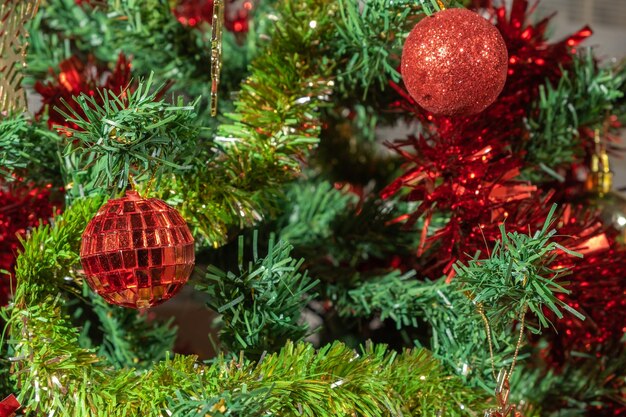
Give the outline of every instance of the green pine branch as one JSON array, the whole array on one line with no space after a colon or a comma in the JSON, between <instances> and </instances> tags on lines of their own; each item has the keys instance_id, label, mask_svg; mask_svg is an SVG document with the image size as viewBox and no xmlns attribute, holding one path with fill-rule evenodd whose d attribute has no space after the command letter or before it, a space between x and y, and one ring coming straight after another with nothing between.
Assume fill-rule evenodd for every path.
<instances>
[{"instance_id":1,"label":"green pine branch","mask_svg":"<svg viewBox=\"0 0 626 417\"><path fill-rule=\"evenodd\" d=\"M567 167L584 157L585 142L579 131L583 128L593 129L598 128L603 129L608 117L616 110L620 100L625 96L623 90L626 83L626 71L624 67L608 68L599 67L590 51L574 57L573 65L570 71L565 71L558 84L554 86L549 83L541 87L539 100L535 105L532 115L526 122L530 135L529 141L525 142L527 153L526 160L538 171L534 173L526 173L535 181L543 178L563 180L557 173L560 168Z\"/></svg>"},{"instance_id":2,"label":"green pine branch","mask_svg":"<svg viewBox=\"0 0 626 417\"><path fill-rule=\"evenodd\" d=\"M289 255L293 247L283 241L276 243L270 238L266 257L261 258L258 254L257 234L255 232L252 246L253 256L248 265L243 265L243 237L239 241L239 258L238 273L226 272L214 266L208 267L205 281L197 287L210 296L208 307L221 314L221 323L220 340L230 351L236 353L241 351L252 357L258 357L265 352L274 352L284 345L287 340L299 341L310 333L309 326L301 321L301 312L315 295L314 290L318 282L300 272L303 261L294 259Z\"/></svg>"},{"instance_id":3,"label":"green pine branch","mask_svg":"<svg viewBox=\"0 0 626 417\"><path fill-rule=\"evenodd\" d=\"M424 283L416 280L414 270L404 274L395 270L378 277L372 277L350 289L346 288L339 288L331 292L337 297L334 301L336 308L341 316L348 317L370 317L377 315L382 320L390 319L395 322L398 330L402 327L417 327L419 318L423 315L424 294L433 293L441 286L424 285Z\"/></svg>"},{"instance_id":4,"label":"green pine branch","mask_svg":"<svg viewBox=\"0 0 626 417\"><path fill-rule=\"evenodd\" d=\"M77 125L78 129L64 128L74 140L68 143L65 150L65 156L79 154L76 158L75 175L88 177L90 182L82 184L82 192L88 195L104 187L112 189L114 193L127 187L131 175L139 181L159 180L164 173L189 169L189 161L193 159L198 130L194 123L196 117L195 108L197 101L189 105L184 105L181 97L174 106L158 99L159 89L152 90L152 77L144 82L140 82L134 92L126 89L124 93L106 90L98 91L103 100L103 105L98 104L95 98L84 94L74 98L84 113L84 117L69 106L59 110L69 121Z\"/></svg>"},{"instance_id":5,"label":"green pine branch","mask_svg":"<svg viewBox=\"0 0 626 417\"><path fill-rule=\"evenodd\" d=\"M294 178L300 172L300 159L317 144L321 125L319 113L332 90L331 72L332 62L324 58L326 40L332 30L332 21L335 7L332 2L298 2L290 0L282 4L281 17L277 22L264 53L259 54L249 67L250 75L243 84L234 105L236 111L227 115L228 122L221 125L212 147L203 161L187 173L173 178L161 187L160 196L175 206L194 228L212 245L216 247L226 243L230 230L254 225L266 214L282 183ZM313 20L318 23L314 28L308 23Z\"/></svg>"},{"instance_id":6,"label":"green pine branch","mask_svg":"<svg viewBox=\"0 0 626 417\"><path fill-rule=\"evenodd\" d=\"M494 246L487 259L481 259L480 251L464 265L460 263L453 265L456 272L455 280L459 285L459 290L468 293L474 304L484 306L486 315L493 327L518 320L528 309L538 321L540 328L529 324L529 328L536 333L540 332L541 327L549 327L549 321L543 307L553 313L559 319L563 318L563 309L583 321L585 317L556 296L560 294L568 294L563 278L571 272L568 268L559 267L553 264L561 251L570 256L583 257L578 253L574 252L553 241L552 237L556 234L556 230L550 230L553 224L556 205L554 205L548 215L542 229L532 234L506 233L504 223L500 226L501 238Z\"/></svg>"},{"instance_id":7,"label":"green pine branch","mask_svg":"<svg viewBox=\"0 0 626 417\"><path fill-rule=\"evenodd\" d=\"M96 199L78 200L50 225L40 226L33 231L18 259L16 273L18 285L9 322L13 375L20 389L19 397L28 412L75 416L160 416L175 411L181 415L208 404L215 413L224 413L245 401L249 392L268 394L256 398L259 413L282 416L308 415L317 417L356 414L365 416L396 415L427 415L441 411L449 415L467 415L481 410L485 400L484 394L465 388L459 379L447 375L438 362L421 349L410 350L398 355L382 346L368 346L359 354L338 342L316 352L311 345L287 343L279 353L264 355L258 364L244 359L230 361L221 356L207 366L197 364L194 356L167 358L145 371L129 368L116 369L94 350L80 347L80 333L61 307L63 302L58 293L66 276L72 276L79 263L78 248L82 230L101 202ZM286 280L297 268L286 254L287 247L278 245L273 253L283 259L277 263L265 259L258 264L257 274L263 274L267 268ZM271 306L271 300L266 300L263 307ZM278 278L274 278L274 285L279 285ZM277 297L286 301L284 294Z\"/></svg>"},{"instance_id":8,"label":"green pine branch","mask_svg":"<svg viewBox=\"0 0 626 417\"><path fill-rule=\"evenodd\" d=\"M289 185L284 198L285 205L282 216L277 220L277 228L280 232L280 237L297 247L304 248L324 242L326 244L333 234L333 224L339 216L347 210L350 204L356 204L356 196L337 190L328 182L309 182L299 181Z\"/></svg>"},{"instance_id":9,"label":"green pine branch","mask_svg":"<svg viewBox=\"0 0 626 417\"><path fill-rule=\"evenodd\" d=\"M12 181L19 178L27 182L32 181L37 184L62 184L60 168L60 153L61 139L54 133L49 131L38 123L27 119L26 115L19 115L0 118L0 177L6 181Z\"/></svg>"},{"instance_id":10,"label":"green pine branch","mask_svg":"<svg viewBox=\"0 0 626 417\"><path fill-rule=\"evenodd\" d=\"M483 388L487 392L492 392L494 384L491 374L491 358L486 348L487 334L483 323L475 307L457 287L454 282L448 284L444 278L436 281L419 281L410 273L405 274L395 271L359 282L351 288L339 288L333 292L335 305L339 314L344 317L351 317L391 319L396 323L397 329L426 326L429 328L426 339L414 340L417 345L425 344L442 363L448 371L457 375L469 386ZM511 325L499 327L493 331L494 353L494 363L498 369L509 365L515 349ZM522 359L527 356L522 352Z\"/></svg>"},{"instance_id":11,"label":"green pine branch","mask_svg":"<svg viewBox=\"0 0 626 417\"><path fill-rule=\"evenodd\" d=\"M72 321L82 328L79 342L81 347L96 349L97 355L105 359L110 364L118 369L129 367L140 369L149 369L155 363L165 359L166 353L172 351L177 334L177 330L171 319L163 323L149 317L149 315L135 310L122 308L108 304L104 299L91 291L85 284L83 290L83 296L86 301L83 305L71 302L63 309L72 315Z\"/></svg>"}]
</instances>

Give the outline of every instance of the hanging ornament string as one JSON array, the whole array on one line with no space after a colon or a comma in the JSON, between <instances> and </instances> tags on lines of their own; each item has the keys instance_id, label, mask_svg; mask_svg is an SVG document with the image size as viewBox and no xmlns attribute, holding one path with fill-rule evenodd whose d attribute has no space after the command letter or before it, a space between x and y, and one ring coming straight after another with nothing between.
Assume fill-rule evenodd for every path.
<instances>
[{"instance_id":1,"label":"hanging ornament string","mask_svg":"<svg viewBox=\"0 0 626 417\"><path fill-rule=\"evenodd\" d=\"M484 323L488 341L492 374L497 383L495 392L498 405L497 409L490 409L485 412L485 417L498 417L519 416L515 405L509 404L509 398L510 390L509 379L515 368L523 339L525 326L525 319L527 312L527 306L524 306L520 314L520 327L517 342L512 361L511 366L508 372L503 369L496 375L495 368L495 361L493 352L492 333L489 321L484 311L484 307L481 303L477 303L477 311Z\"/></svg>"},{"instance_id":2,"label":"hanging ornament string","mask_svg":"<svg viewBox=\"0 0 626 417\"><path fill-rule=\"evenodd\" d=\"M137 184L132 173L129 173L128 178L128 186L131 191L136 191L137 189Z\"/></svg>"},{"instance_id":3,"label":"hanging ornament string","mask_svg":"<svg viewBox=\"0 0 626 417\"><path fill-rule=\"evenodd\" d=\"M152 172L149 179L146 183L145 190L144 188L143 194L147 196L151 194L156 178L156 173L160 168L162 164L158 163L155 168ZM133 190L137 190L136 183L133 187ZM130 176L129 178L129 184L130 182Z\"/></svg>"},{"instance_id":4,"label":"hanging ornament string","mask_svg":"<svg viewBox=\"0 0 626 417\"><path fill-rule=\"evenodd\" d=\"M222 34L224 15L224 5L223 0L215 0L213 4L213 14L211 40L211 93L210 98L211 116L217 116L218 100L218 93L222 64Z\"/></svg>"},{"instance_id":5,"label":"hanging ornament string","mask_svg":"<svg viewBox=\"0 0 626 417\"><path fill-rule=\"evenodd\" d=\"M491 328L489 324L488 320L484 312L484 308L482 303L477 304L477 311L484 323L487 337L490 356L491 360L492 376L497 379L496 375L494 357L493 350L493 346L491 332Z\"/></svg>"}]
</instances>

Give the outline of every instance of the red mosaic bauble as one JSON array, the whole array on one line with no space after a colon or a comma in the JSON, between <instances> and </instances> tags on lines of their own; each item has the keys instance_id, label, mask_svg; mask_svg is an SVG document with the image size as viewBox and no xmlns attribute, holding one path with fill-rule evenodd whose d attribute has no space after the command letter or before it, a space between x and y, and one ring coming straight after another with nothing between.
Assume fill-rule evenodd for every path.
<instances>
[{"instance_id":1,"label":"red mosaic bauble","mask_svg":"<svg viewBox=\"0 0 626 417\"><path fill-rule=\"evenodd\" d=\"M459 8L441 11L423 19L410 32L403 49L401 70L404 83L412 97L425 109L436 114L455 116L471 115L481 112L496 100L505 85L508 67L508 55L506 45L499 31L488 21L479 15L466 9Z\"/></svg>"},{"instance_id":2,"label":"red mosaic bauble","mask_svg":"<svg viewBox=\"0 0 626 417\"><path fill-rule=\"evenodd\" d=\"M193 269L195 257L193 237L185 221L177 211L159 199L143 199L137 193L129 190L123 198L109 200L88 224L83 234L80 254L82 264L88 283L92 289L110 303L133 308L148 308L159 304L167 300L177 293L187 281Z\"/></svg>"}]
</instances>

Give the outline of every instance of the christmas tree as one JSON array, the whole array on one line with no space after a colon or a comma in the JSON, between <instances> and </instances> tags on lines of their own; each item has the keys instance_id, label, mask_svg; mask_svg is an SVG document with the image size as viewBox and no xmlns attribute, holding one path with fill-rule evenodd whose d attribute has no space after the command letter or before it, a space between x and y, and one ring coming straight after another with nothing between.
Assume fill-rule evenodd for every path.
<instances>
[{"instance_id":1,"label":"christmas tree","mask_svg":"<svg viewBox=\"0 0 626 417\"><path fill-rule=\"evenodd\" d=\"M548 39L549 18L538 18L528 1L333 0L1 0L0 5L0 290L2 337L0 345L0 415L71 416L590 416L626 416L626 203L611 190L610 154L618 152L619 130L626 116L626 65L601 61L580 44L593 33L587 26L559 42ZM151 311L185 287L206 306L215 334L201 338L217 352L207 360L177 343L177 328Z\"/></svg>"}]
</instances>

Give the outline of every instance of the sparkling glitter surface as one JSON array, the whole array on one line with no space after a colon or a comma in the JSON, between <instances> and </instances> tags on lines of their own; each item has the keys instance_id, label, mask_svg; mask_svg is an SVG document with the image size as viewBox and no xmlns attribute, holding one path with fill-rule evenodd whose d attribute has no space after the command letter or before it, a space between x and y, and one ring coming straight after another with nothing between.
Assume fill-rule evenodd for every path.
<instances>
[{"instance_id":1,"label":"sparkling glitter surface","mask_svg":"<svg viewBox=\"0 0 626 417\"><path fill-rule=\"evenodd\" d=\"M508 63L508 56L505 43L499 31L487 20L475 13L466 9L448 9L425 18L416 25L409 35L404 46L401 69L404 82L409 92L419 105L435 114L450 115L468 115L481 112L497 99L506 82Z\"/></svg>"},{"instance_id":2,"label":"sparkling glitter surface","mask_svg":"<svg viewBox=\"0 0 626 417\"><path fill-rule=\"evenodd\" d=\"M193 269L195 257L193 238L184 220L177 211L158 199L143 199L135 191L129 191L123 198L111 200L104 205L89 223L83 234L80 253L82 265L90 287L110 303L133 308L146 308L162 303L178 292L187 281Z\"/></svg>"}]
</instances>

